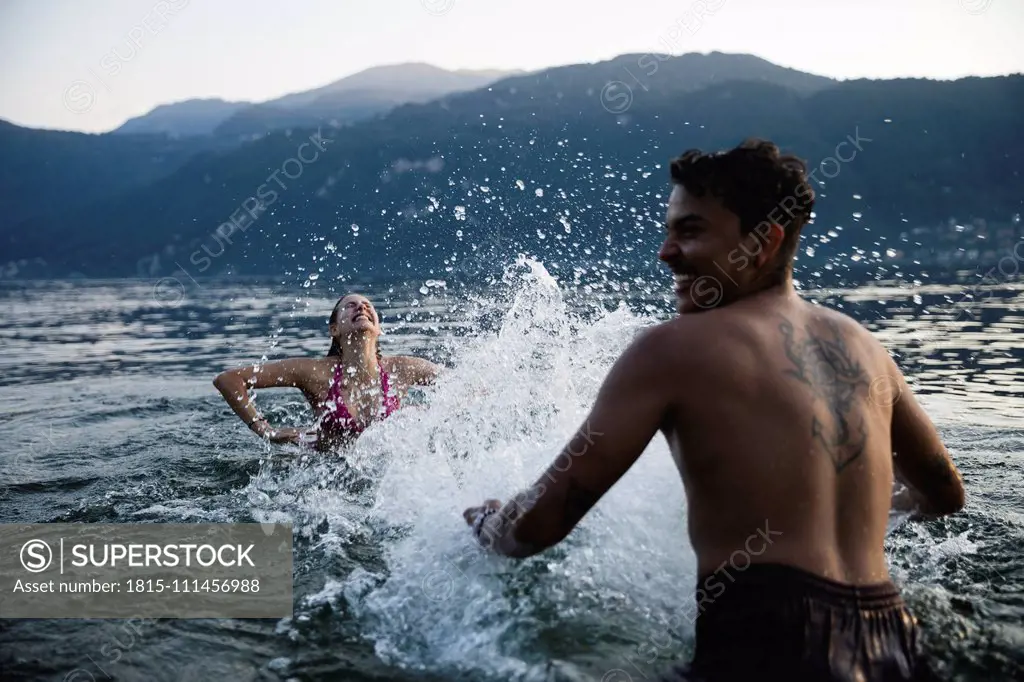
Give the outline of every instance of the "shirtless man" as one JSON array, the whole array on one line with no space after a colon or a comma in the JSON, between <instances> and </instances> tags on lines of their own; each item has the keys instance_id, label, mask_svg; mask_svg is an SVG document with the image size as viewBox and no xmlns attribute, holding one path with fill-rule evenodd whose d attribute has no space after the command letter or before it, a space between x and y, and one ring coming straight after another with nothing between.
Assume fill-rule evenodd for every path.
<instances>
[{"instance_id":1,"label":"shirtless man","mask_svg":"<svg viewBox=\"0 0 1024 682\"><path fill-rule=\"evenodd\" d=\"M638 458L659 430L666 438L685 485L690 540L698 560L696 646L693 663L672 673L677 680L909 680L922 673L917 657L917 625L890 579L883 547L891 504L924 515L954 514L965 505L961 478L937 433L884 347L852 318L802 300L792 285L792 261L815 200L803 163L766 141L749 140L733 150L713 155L693 150L672 162L665 239L658 256L674 273L679 316L642 332L612 367L586 420L546 472L529 488L504 505L494 499L463 513L482 545L509 557L528 557L559 543ZM715 577L738 551L750 565ZM907 493L892 498L894 476L907 485Z\"/></svg>"}]
</instances>

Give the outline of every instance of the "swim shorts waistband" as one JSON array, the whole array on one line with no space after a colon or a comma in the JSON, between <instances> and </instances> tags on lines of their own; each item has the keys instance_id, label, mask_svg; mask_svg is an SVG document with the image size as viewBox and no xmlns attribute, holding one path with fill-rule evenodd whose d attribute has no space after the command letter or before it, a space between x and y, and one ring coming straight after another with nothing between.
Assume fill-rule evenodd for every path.
<instances>
[{"instance_id":1,"label":"swim shorts waistband","mask_svg":"<svg viewBox=\"0 0 1024 682\"><path fill-rule=\"evenodd\" d=\"M759 599L785 599L811 597L821 602L842 606L856 604L857 608L888 608L902 604L902 598L895 584L890 581L867 585L853 585L838 582L796 567L782 564L765 563L748 565L744 570L723 571L706 574L697 580L698 591L716 580L727 588L715 600L747 599L750 593L757 593Z\"/></svg>"}]
</instances>

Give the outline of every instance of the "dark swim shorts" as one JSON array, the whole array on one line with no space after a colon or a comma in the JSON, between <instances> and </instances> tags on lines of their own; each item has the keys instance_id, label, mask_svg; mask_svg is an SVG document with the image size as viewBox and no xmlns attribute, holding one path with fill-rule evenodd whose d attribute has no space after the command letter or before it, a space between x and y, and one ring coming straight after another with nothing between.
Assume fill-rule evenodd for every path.
<instances>
[{"instance_id":1,"label":"dark swim shorts","mask_svg":"<svg viewBox=\"0 0 1024 682\"><path fill-rule=\"evenodd\" d=\"M696 646L693 662L662 678L664 682L720 682L738 680L784 680L788 682L861 682L923 680L926 674L919 661L917 624L892 582L857 587L834 582L796 568L774 564L753 564L743 571L730 574L734 581L720 580L726 587L712 600L705 595L696 624ZM702 579L698 585L711 584Z\"/></svg>"}]
</instances>

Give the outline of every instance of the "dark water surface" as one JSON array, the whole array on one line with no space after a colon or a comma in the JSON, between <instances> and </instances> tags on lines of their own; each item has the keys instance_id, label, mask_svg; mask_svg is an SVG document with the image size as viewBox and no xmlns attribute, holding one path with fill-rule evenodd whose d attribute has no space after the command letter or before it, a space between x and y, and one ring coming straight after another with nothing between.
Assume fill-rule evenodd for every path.
<instances>
[{"instance_id":1,"label":"dark water surface","mask_svg":"<svg viewBox=\"0 0 1024 682\"><path fill-rule=\"evenodd\" d=\"M337 294L260 282L205 283L172 300L145 281L4 283L0 291L0 522L119 523L291 521L295 529L295 609L288 620L161 620L134 626L123 621L0 620L0 679L15 680L645 680L691 650L693 631L678 631L671 616L691 597L695 568L681 512L683 491L663 443L656 443L563 546L520 564L474 556L459 512L486 497L504 497L533 478L582 418L611 362L638 329L670 314L661 291L565 291L534 263L522 278L457 292L436 282L371 284L358 288L376 302L385 322L384 353L418 353L451 367L439 386L419 398L420 405L370 429L345 459L302 460L293 450L259 443L234 417L209 382L221 369L265 358L321 354L327 349L326 318ZM887 544L894 576L925 628L925 645L946 680L1024 679L1024 285L1009 282L987 288L982 300L964 305L964 284L885 284L808 293L861 319L896 353L964 473L969 499L966 511L948 519L924 523L895 521ZM273 421L301 425L309 416L298 392L261 391L257 401Z\"/></svg>"}]
</instances>

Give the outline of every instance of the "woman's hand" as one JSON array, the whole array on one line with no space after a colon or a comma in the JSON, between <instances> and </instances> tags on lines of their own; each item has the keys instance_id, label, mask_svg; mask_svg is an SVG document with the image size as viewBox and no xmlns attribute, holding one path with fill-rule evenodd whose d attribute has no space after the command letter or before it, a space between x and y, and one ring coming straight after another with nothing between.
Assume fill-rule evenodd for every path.
<instances>
[{"instance_id":1,"label":"woman's hand","mask_svg":"<svg viewBox=\"0 0 1024 682\"><path fill-rule=\"evenodd\" d=\"M302 432L298 429L290 427L284 427L286 428L270 429L268 437L271 442L277 444L297 444L301 442L302 438Z\"/></svg>"},{"instance_id":2,"label":"woman's hand","mask_svg":"<svg viewBox=\"0 0 1024 682\"><path fill-rule=\"evenodd\" d=\"M291 427L277 428L273 428L265 420L260 420L256 432L258 436L271 442L277 444L285 444L292 443L297 444L301 442L303 433L299 430Z\"/></svg>"}]
</instances>

